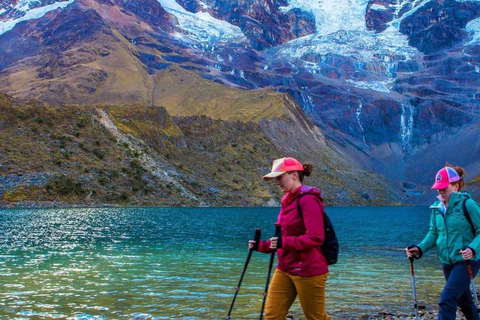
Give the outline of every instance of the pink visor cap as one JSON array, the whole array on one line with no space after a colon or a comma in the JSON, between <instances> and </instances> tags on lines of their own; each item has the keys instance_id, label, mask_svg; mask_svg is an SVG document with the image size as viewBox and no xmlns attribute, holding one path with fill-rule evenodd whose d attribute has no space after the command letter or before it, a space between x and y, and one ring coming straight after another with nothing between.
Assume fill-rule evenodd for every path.
<instances>
[{"instance_id":1,"label":"pink visor cap","mask_svg":"<svg viewBox=\"0 0 480 320\"><path fill-rule=\"evenodd\" d=\"M443 168L437 172L435 182L431 189L444 189L448 187L450 183L455 182L461 180L460 176L458 174L453 168L449 167L445 167Z\"/></svg>"},{"instance_id":2,"label":"pink visor cap","mask_svg":"<svg viewBox=\"0 0 480 320\"><path fill-rule=\"evenodd\" d=\"M266 181L267 181L277 177L287 172L296 171L303 171L304 169L303 165L297 160L293 158L289 158L287 157L285 158L277 159L273 161L272 169L270 173L262 177Z\"/></svg>"}]
</instances>

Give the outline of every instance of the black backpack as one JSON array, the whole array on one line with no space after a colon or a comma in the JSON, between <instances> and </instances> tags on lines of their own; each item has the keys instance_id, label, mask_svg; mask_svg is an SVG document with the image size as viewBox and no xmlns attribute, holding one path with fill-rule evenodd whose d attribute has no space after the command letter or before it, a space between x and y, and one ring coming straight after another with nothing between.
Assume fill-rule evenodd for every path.
<instances>
[{"instance_id":1,"label":"black backpack","mask_svg":"<svg viewBox=\"0 0 480 320\"><path fill-rule=\"evenodd\" d=\"M323 218L324 225L324 229L325 237L324 242L321 247L322 252L326 260L328 265L332 265L337 263L338 259L339 249L339 245L338 240L335 233L333 225L330 219L325 212ZM303 221L303 215L301 210L300 201L302 197L309 194L303 194L298 197L297 203L297 209ZM319 198L321 201L323 199Z\"/></svg>"}]
</instances>

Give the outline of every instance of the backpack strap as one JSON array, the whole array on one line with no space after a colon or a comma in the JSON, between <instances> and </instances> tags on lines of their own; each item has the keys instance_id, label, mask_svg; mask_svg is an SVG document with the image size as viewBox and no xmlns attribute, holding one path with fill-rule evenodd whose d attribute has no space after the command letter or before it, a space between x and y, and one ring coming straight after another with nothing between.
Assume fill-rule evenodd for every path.
<instances>
[{"instance_id":1,"label":"backpack strap","mask_svg":"<svg viewBox=\"0 0 480 320\"><path fill-rule=\"evenodd\" d=\"M299 195L297 202L297 210L302 220L303 220L303 215L301 210L300 201L302 197L306 195L307 194L303 194Z\"/></svg>"},{"instance_id":2,"label":"backpack strap","mask_svg":"<svg viewBox=\"0 0 480 320\"><path fill-rule=\"evenodd\" d=\"M297 210L302 220L303 220L303 215L301 210L300 201L302 197L307 195L311 195L317 198L321 201L323 201L322 197L319 197L313 194L307 193L303 193L298 196L297 205Z\"/></svg>"},{"instance_id":3,"label":"backpack strap","mask_svg":"<svg viewBox=\"0 0 480 320\"><path fill-rule=\"evenodd\" d=\"M472 229L473 234L475 235L476 231L472 221L466 205L466 203L468 199L465 199L463 202L463 210L464 214Z\"/></svg>"}]
</instances>

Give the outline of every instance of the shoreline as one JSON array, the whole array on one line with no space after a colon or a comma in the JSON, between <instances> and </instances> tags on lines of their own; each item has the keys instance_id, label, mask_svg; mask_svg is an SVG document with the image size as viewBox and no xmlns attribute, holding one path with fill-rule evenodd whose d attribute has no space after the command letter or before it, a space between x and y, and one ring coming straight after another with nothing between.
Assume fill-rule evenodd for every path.
<instances>
[{"instance_id":1,"label":"shoreline","mask_svg":"<svg viewBox=\"0 0 480 320\"><path fill-rule=\"evenodd\" d=\"M45 202L27 201L11 202L0 200L0 209L64 209L83 208L87 209L94 208L190 208L205 207L203 206L174 206L144 205L133 205L127 206L114 203L103 203L91 204L79 203L75 204L62 202ZM205 206L208 208L234 208L238 207L245 208L280 208L280 206L271 206L267 205L265 206ZM382 205L374 207L406 207L423 206L421 205L403 204ZM336 205L332 205L325 208L334 207L346 208L351 207L370 207L368 206L364 206L354 205L348 206Z\"/></svg>"}]
</instances>

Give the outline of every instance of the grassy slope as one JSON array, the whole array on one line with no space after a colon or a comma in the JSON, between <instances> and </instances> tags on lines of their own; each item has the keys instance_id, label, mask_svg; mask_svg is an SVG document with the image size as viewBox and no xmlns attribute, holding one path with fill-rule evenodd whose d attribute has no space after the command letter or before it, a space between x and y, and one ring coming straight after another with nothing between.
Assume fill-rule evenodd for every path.
<instances>
[{"instance_id":1,"label":"grassy slope","mask_svg":"<svg viewBox=\"0 0 480 320\"><path fill-rule=\"evenodd\" d=\"M233 121L253 121L257 122L262 119L267 119L275 117L282 117L285 113L284 94L260 90L252 91L248 91L226 87L220 84L205 79L191 71L188 71L176 66L158 72L155 78L155 89L153 93L153 100L156 105L164 106L172 116L184 116L205 115L217 119Z\"/></svg>"},{"instance_id":2,"label":"grassy slope","mask_svg":"<svg viewBox=\"0 0 480 320\"><path fill-rule=\"evenodd\" d=\"M155 176L141 165L142 154L148 154L165 165L165 171L171 171L182 186L210 205L261 205L272 197L267 190L250 186L258 184L259 173L250 172L249 155L244 153L246 146L260 145L263 153L257 154L254 162L273 157L270 143L257 132L244 132L251 129L241 125L217 122L204 118L210 124L211 136L201 135L212 150L201 152L202 144L195 141L187 148L182 130L187 130L188 136L199 122L195 120L192 125L178 127L163 108L135 106L125 107L97 107L106 111L121 131L139 138L145 142L143 149L138 151L119 141L99 123L96 111L91 107L53 107L33 101L15 105L4 95L0 95L0 121L2 133L0 148L0 175L12 177L18 174L47 173L52 176L47 184L38 186L25 183L8 188L0 197L3 201L14 202L20 201L61 202L84 205L108 203L120 205L199 205L198 201L184 197L176 186ZM239 137L245 146L240 147L232 142Z\"/></svg>"},{"instance_id":3,"label":"grassy slope","mask_svg":"<svg viewBox=\"0 0 480 320\"><path fill-rule=\"evenodd\" d=\"M286 152L267 137L259 124L252 122L227 121L217 120L204 116L171 118L164 108L141 106L54 107L35 101L16 103L6 95L0 95L0 127L2 135L0 146L0 177L13 179L19 174L43 173L49 175L48 182L41 184L27 182L17 183L0 193L0 197L4 204L29 201L44 202L57 202L82 205L95 205L108 204L129 206L133 205L156 206L198 205L221 206L253 206L264 205L273 198L278 200L280 195L274 183L264 183L260 177L267 172L273 159ZM318 171L307 183L324 187L327 192L327 204L339 204L330 190L342 190L347 198L353 199L350 204L386 204L382 194L370 202L360 196L357 190L349 189L345 180L349 176L341 177L335 171L336 164L331 162L331 158L327 157L316 167ZM127 137L140 147L134 147L119 139L100 123L98 109L105 111L123 137ZM145 165L145 159L153 159L164 175L159 175ZM299 151L298 157L308 160L308 155ZM352 175L353 171L344 174Z\"/></svg>"},{"instance_id":4,"label":"grassy slope","mask_svg":"<svg viewBox=\"0 0 480 320\"><path fill-rule=\"evenodd\" d=\"M73 44L66 50L53 48L49 52L26 58L5 69L0 84L1 89L17 98L33 98L49 102L56 105L73 104L88 104L108 102L110 104L128 104L141 103L150 104L153 87L153 81L146 68L138 59L138 53L133 45L117 31L105 27L107 30L97 30L93 38ZM71 45L62 42L62 46Z\"/></svg>"}]
</instances>

